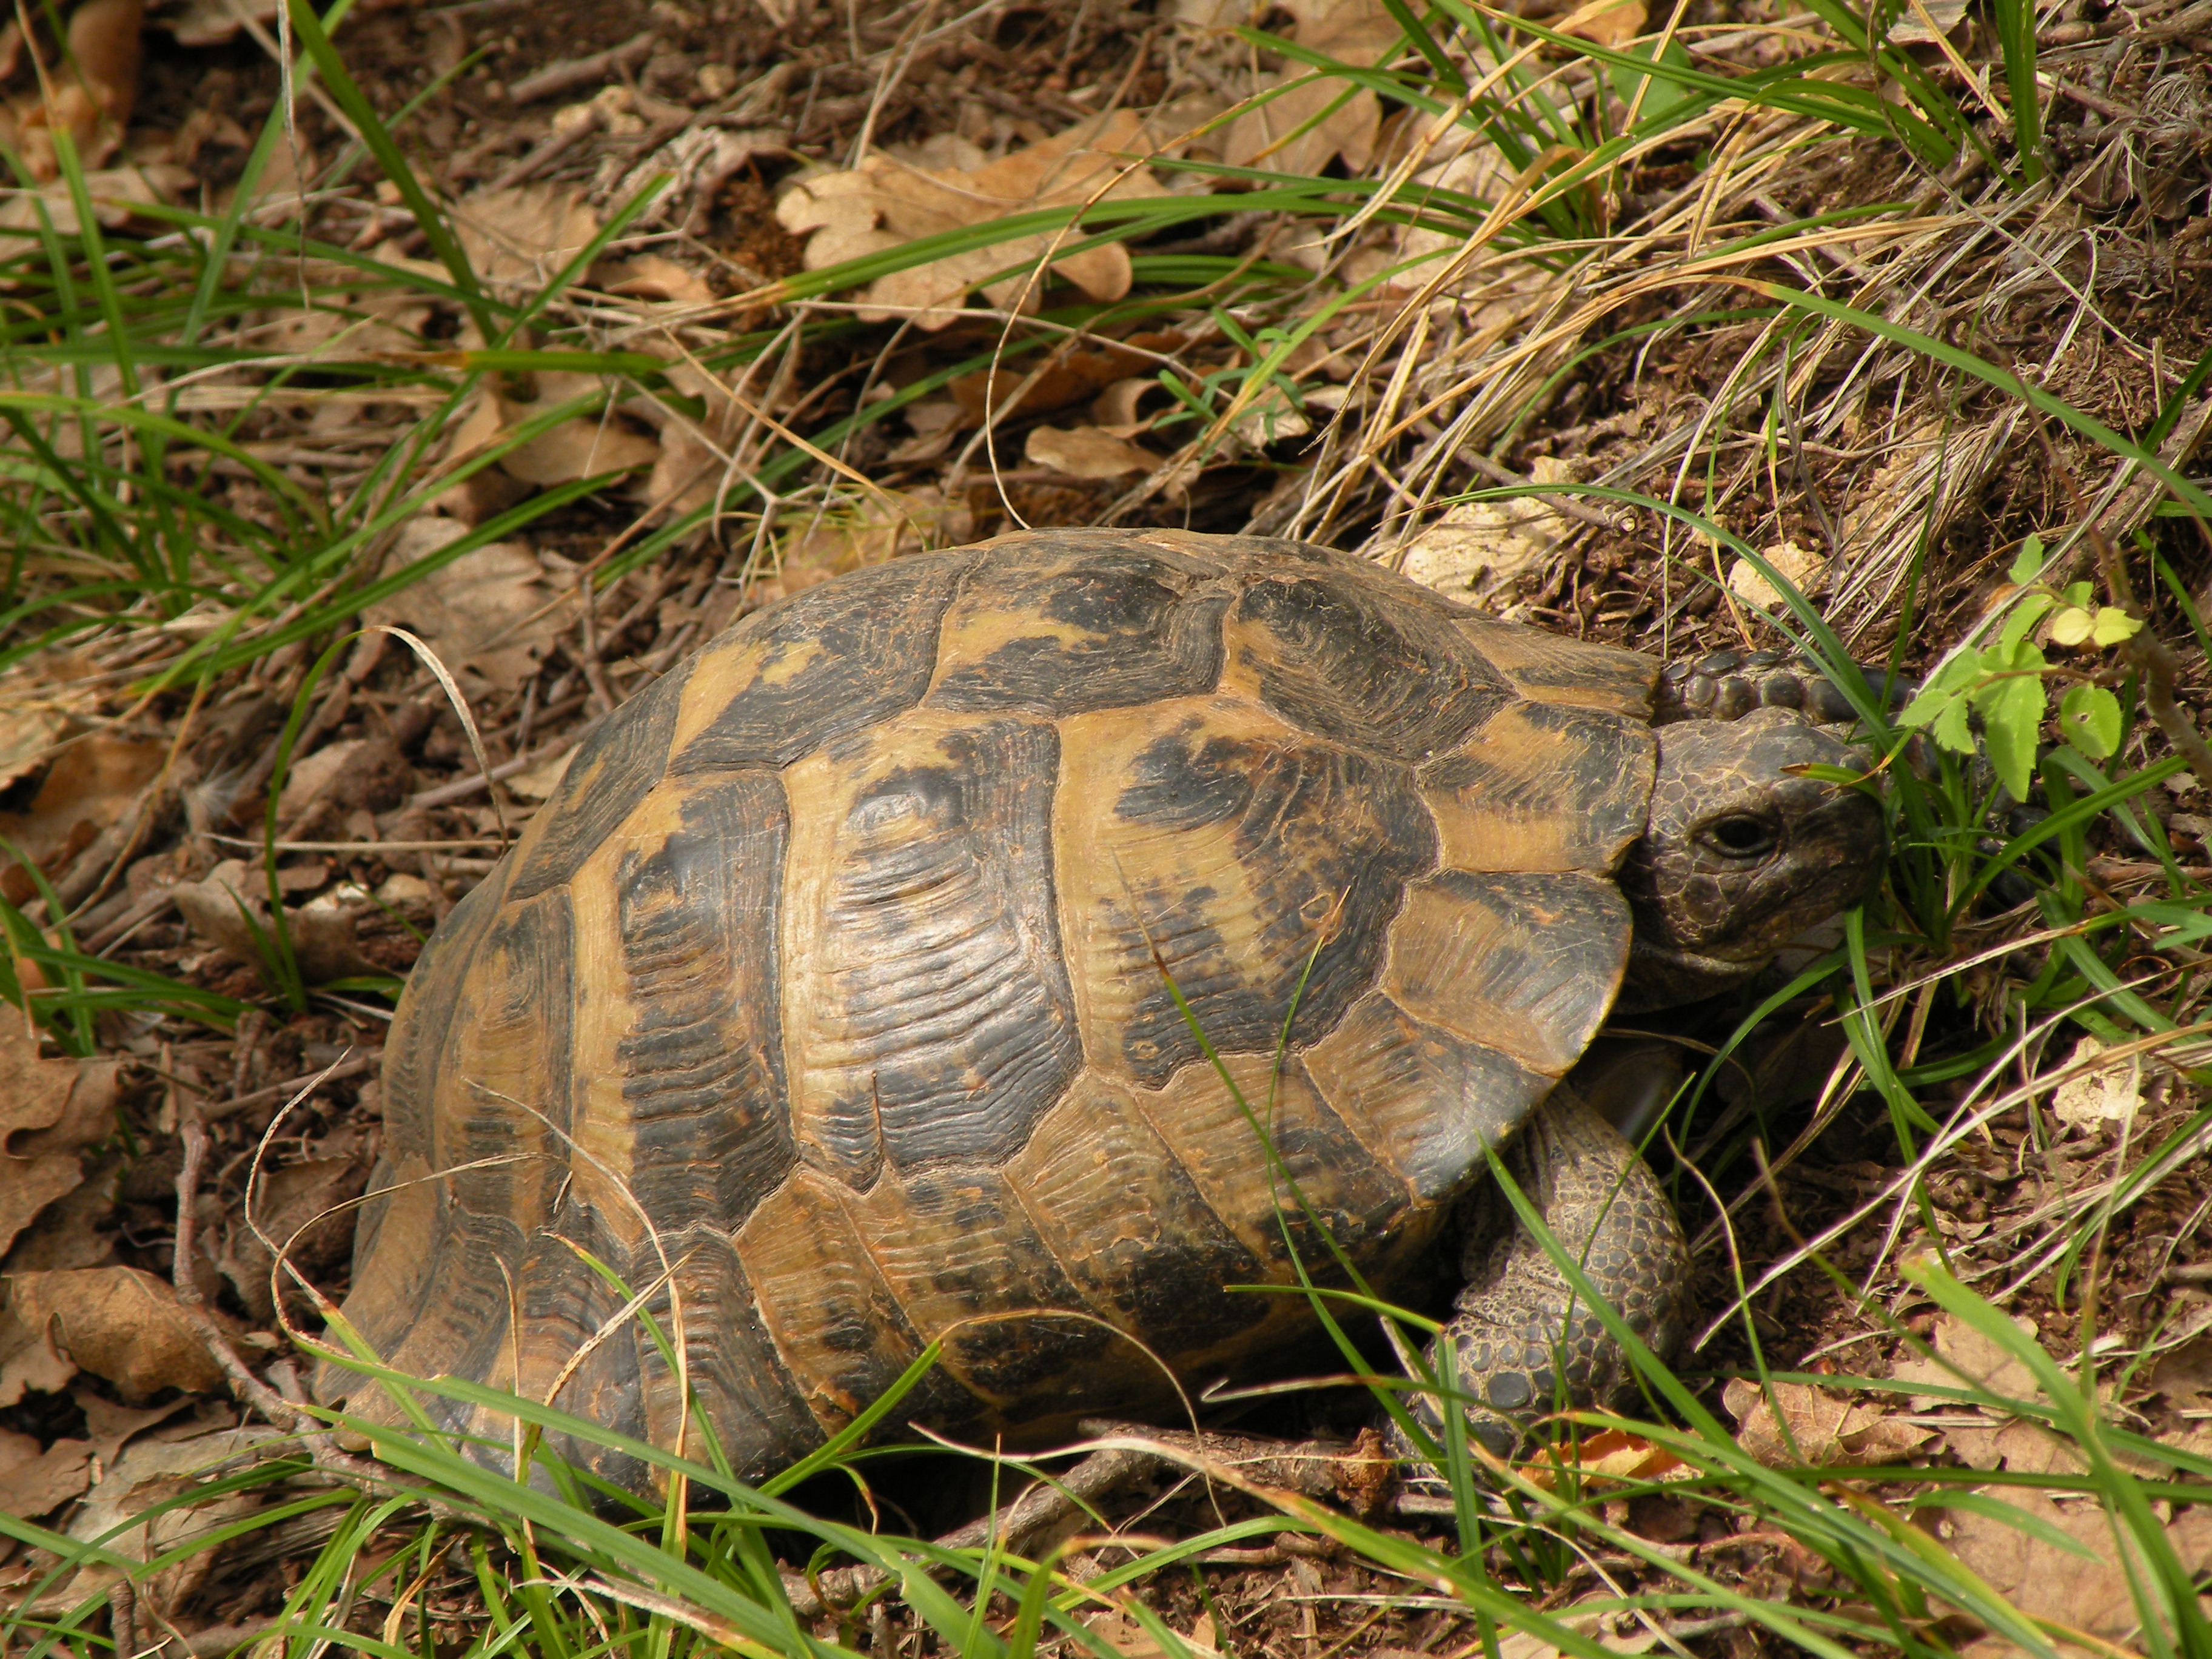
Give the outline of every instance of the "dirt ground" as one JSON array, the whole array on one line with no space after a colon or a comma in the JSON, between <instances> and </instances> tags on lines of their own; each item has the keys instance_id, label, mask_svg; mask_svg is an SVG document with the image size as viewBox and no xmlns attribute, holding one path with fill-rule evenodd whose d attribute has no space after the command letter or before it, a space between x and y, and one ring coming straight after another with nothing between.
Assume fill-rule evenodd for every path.
<instances>
[{"instance_id":1,"label":"dirt ground","mask_svg":"<svg viewBox=\"0 0 2212 1659\"><path fill-rule=\"evenodd\" d=\"M0 1319L0 1509L65 1528L123 1450L252 1422L187 1333L142 1303L183 1270L250 1363L283 1384L267 1243L361 1194L378 1152L385 988L550 794L579 737L700 641L765 602L893 552L1034 526L1123 523L1303 535L1417 563L1496 614L1674 656L1776 645L1720 551L1651 514L1527 510L1516 526L1532 552L1454 575L1428 497L1499 481L1604 480L1709 513L1759 550L1814 550L1832 618L1859 659L1921 671L1993 601L2022 537L2078 514L2111 461L2080 436L1879 348L1809 372L1762 430L1731 416L1692 468L1662 440L1701 420L1765 325L1760 317L1654 332L1686 292L1657 286L1611 312L1527 419L1457 448L1451 364L1474 362L1493 298L1447 296L1407 333L1407 291L1384 286L1299 349L1306 410L1184 465L1139 380L1168 362L1194 384L1243 360L1205 296L1062 356L981 443L981 411L1015 390L963 366L1002 340L997 319L818 331L781 371L781 420L811 431L940 375L945 384L845 440L820 493L772 526L735 519L682 538L594 595L577 577L620 556L682 492L672 427L614 416L650 488L593 490L531 525L526 561L486 576L485 622L450 597L386 611L448 651L498 783L489 787L446 693L391 635L366 635L319 688L280 802L282 893L331 989L289 1008L222 886L257 854L281 731L308 659L290 646L230 674L211 696L137 702L93 647L33 661L92 738L0 777L0 827L66 896L84 950L245 1006L225 1031L176 1013L99 1013L83 1058L39 1042L0 1009L0 1123L21 1167L0 1276L100 1273L118 1358L55 1351L20 1290ZM346 64L377 110L402 110L408 155L489 246L538 237L545 211L612 214L644 169L675 178L618 301L697 306L708 330L777 327L775 284L807 272L809 238L777 216L795 174L852 163L860 144L1005 158L1109 109L1148 109L1218 87L1235 54L1194 48L1170 8L1081 0L973 7L750 0L368 3L341 33ZM1914 1205L1893 1197L1907 1163L1893 1106L1870 1086L1822 1102L1843 1039L1812 1002L1787 1012L1674 1133L1664 1165L1698 1250L1697 1300L1711 1318L1835 1224L1831 1277L1807 1265L1758 1290L1683 1370L1718 1410L1728 1376L1765 1366L1880 1377L1913 1360L1897 1330L1961 1341L1896 1269L1923 1251L1945 1252L2064 1360L2084 1341L2160 1351L2126 1394L2139 1426L2185 1439L2212 1415L2212 1368L2175 1335L2212 1319L2212 1261L2200 1236L2212 1178L2196 1158L2119 1212L2064 1281L2051 1255L2090 1188L2116 1179L2203 1105L2197 1085L2154 1065L2069 1115L2049 1097L1946 1147ZM2212 343L2210 30L2160 36L2159 18L2075 0L2047 27L2053 164L2077 189L2065 233L2007 246L1954 234L1938 289L1911 325L2019 370L2098 422L2139 433ZM1330 1553L1269 1546L1152 1582L1145 1593L1173 1626L1224 1652L1319 1658L1463 1652L1476 1638L1461 1613ZM131 124L132 153L179 170L177 200L221 201L284 88L253 32L181 46L155 13ZM1738 219L1782 221L1912 198L1916 176L1894 148L1828 137L1729 202ZM226 1652L276 1607L317 1540L223 1559L163 1607L173 1648ZM274 401L248 422L252 442L324 483L354 477L417 411L371 398L330 409ZM1819 1595L1788 1542L1655 1502L1628 1522L1754 1595ZM2137 595L2181 659L2180 703L2201 719L2211 685L2177 592L2207 605L2212 553L2184 520L2143 523L2175 580ZM1853 1431L1852 1456L1998 1468L1990 1422L1901 1410ZM1916 1004L1910 1042L1924 1061L1980 1042L1999 976L2038 972L2033 953ZM327 242L404 260L433 252L392 193L335 194L318 231ZM1151 250L1297 263L1295 228L1229 205ZM1711 152L1688 143L1644 155L1610 208L1620 225L1695 191ZM1340 465L1402 363L1443 376L1361 471ZM1355 1431L1364 1407L1338 1394L1249 1412L1235 1427L1293 1437ZM2146 800L2191 877L2204 878L2212 806L2202 791L2159 787ZM2113 904L2154 890L2163 873L2108 825L2094 834L2087 876ZM1116 1511L1152 1533L1210 1524L1209 1499L1164 1481L1121 1495ZM337 1217L302 1236L290 1258L334 1301L349 1287L351 1223ZM1896 602L1913 536L1869 527L1901 497L1941 506L1908 618ZM289 176L311 177L346 143L327 102L301 98ZM2146 954L2147 996L2191 1018L2201 969ZM1735 1009L1694 1009L1660 1032L1677 1054L1726 1040ZM979 1501L915 1478L915 1530L957 1526ZM1772 8L1691 0L1682 26L1718 33L1771 20ZM2039 925L1991 899L1972 920L1961 957ZM528 487L489 471L450 517L478 523ZM1849 268L1841 244L1775 256L1768 281ZM1564 1607L1631 1565L1604 1560L1532 1589ZM1684 1632L1695 1650L1747 1659L1761 1641L1741 1626ZM457 1565L424 1603L465 1631L473 1591ZM39 1553L0 1542L0 1589L36 1581ZM40 890L21 865L0 872L0 892L36 913ZM874 1651L929 1650L890 1612ZM206 1138L180 1228L187 1134ZM141 797L157 800L120 845L107 832ZM1923 1092L1940 1121L1967 1078ZM241 1206L258 1166L258 1232ZM608 305L610 342L635 319Z\"/></svg>"}]
</instances>

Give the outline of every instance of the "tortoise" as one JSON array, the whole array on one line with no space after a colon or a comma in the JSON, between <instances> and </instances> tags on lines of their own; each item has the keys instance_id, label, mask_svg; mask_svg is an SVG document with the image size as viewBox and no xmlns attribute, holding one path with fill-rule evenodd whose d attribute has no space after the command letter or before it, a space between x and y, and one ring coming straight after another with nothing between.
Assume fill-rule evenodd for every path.
<instances>
[{"instance_id":1,"label":"tortoise","mask_svg":"<svg viewBox=\"0 0 2212 1659\"><path fill-rule=\"evenodd\" d=\"M1468 1279L1449 1326L1474 1428L1492 1442L1556 1402L1609 1400L1626 1376L1621 1355L1524 1231L1468 1218L1498 1147L1601 1292L1662 1352L1685 1323L1683 1235L1656 1178L1564 1078L1613 1009L1697 1000L1753 975L1786 940L1861 896L1883 856L1876 805L1790 769L1848 752L1801 711L1807 684L1769 660L1717 659L1665 680L1652 658L1488 618L1370 562L1290 540L1100 528L1040 531L897 559L816 585L745 617L599 724L514 848L436 930L396 1012L383 1071L384 1139L343 1313L390 1365L511 1389L631 1437L700 1455L702 1419L739 1477L757 1480L823 1443L939 1342L942 1353L889 1424L1040 1441L1085 1416L1171 1406L1175 1385L1268 1374L1317 1328L1308 1297L1252 1291L1354 1267L1381 1294L1416 1293L1456 1247ZM621 1488L649 1490L648 1468L622 1450L553 1437L549 1448ZM504 1419L441 1397L427 1405L441 1426L506 1442ZM323 1396L395 1422L379 1390L326 1365ZM629 1303L680 1340L680 1377Z\"/></svg>"}]
</instances>

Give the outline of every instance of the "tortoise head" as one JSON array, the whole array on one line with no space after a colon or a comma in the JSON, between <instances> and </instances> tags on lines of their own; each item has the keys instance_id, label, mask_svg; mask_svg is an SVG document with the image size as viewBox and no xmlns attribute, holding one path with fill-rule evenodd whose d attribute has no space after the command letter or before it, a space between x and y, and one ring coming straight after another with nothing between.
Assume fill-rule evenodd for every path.
<instances>
[{"instance_id":1,"label":"tortoise head","mask_svg":"<svg viewBox=\"0 0 2212 1659\"><path fill-rule=\"evenodd\" d=\"M1840 740L1784 709L1766 708L1733 721L1692 720L1658 727L1659 758L1645 831L1631 849L1620 878L1633 910L1635 939L1619 1007L1627 1010L1671 1006L1716 993L1758 972L1791 938L1864 898L1878 879L1887 851L1881 813L1863 792L1797 775L1809 763L1850 767L1855 757Z\"/></svg>"}]
</instances>

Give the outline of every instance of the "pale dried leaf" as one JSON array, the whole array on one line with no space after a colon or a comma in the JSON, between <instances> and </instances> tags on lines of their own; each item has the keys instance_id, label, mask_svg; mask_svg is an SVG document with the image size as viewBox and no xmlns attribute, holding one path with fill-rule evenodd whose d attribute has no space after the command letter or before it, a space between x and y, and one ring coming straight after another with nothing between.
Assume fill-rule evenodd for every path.
<instances>
[{"instance_id":1,"label":"pale dried leaf","mask_svg":"<svg viewBox=\"0 0 2212 1659\"><path fill-rule=\"evenodd\" d=\"M86 1416L86 1433L94 1458L105 1466L112 1462L120 1449L143 1431L169 1419L193 1402L184 1395L165 1403L143 1408L123 1406L106 1399L88 1388L81 1386L72 1391L72 1399Z\"/></svg>"},{"instance_id":2,"label":"pale dried leaf","mask_svg":"<svg viewBox=\"0 0 2212 1659\"><path fill-rule=\"evenodd\" d=\"M0 1511L23 1519L34 1519L83 1494L90 1485L91 1443L79 1439L57 1440L42 1453L0 1470Z\"/></svg>"},{"instance_id":3,"label":"pale dried leaf","mask_svg":"<svg viewBox=\"0 0 2212 1659\"><path fill-rule=\"evenodd\" d=\"M234 37L249 20L264 26L274 25L279 9L278 0L186 0L183 5L169 9L154 20L157 26L167 28L179 46L194 49L221 45Z\"/></svg>"},{"instance_id":4,"label":"pale dried leaf","mask_svg":"<svg viewBox=\"0 0 2212 1659\"><path fill-rule=\"evenodd\" d=\"M535 289L571 262L599 232L599 219L574 187L544 183L471 192L454 210L454 228L472 266L489 285Z\"/></svg>"},{"instance_id":5,"label":"pale dried leaf","mask_svg":"<svg viewBox=\"0 0 2212 1659\"><path fill-rule=\"evenodd\" d=\"M189 170L161 163L149 163L125 167L99 169L84 174L85 192L100 227L121 230L140 218L139 208L176 202L185 190L197 186L198 179ZM0 229L37 232L50 225L60 235L76 235L80 228L73 193L66 180L57 180L33 191L9 191L0 204Z\"/></svg>"},{"instance_id":6,"label":"pale dried leaf","mask_svg":"<svg viewBox=\"0 0 2212 1659\"><path fill-rule=\"evenodd\" d=\"M1762 550L1762 557L1786 580L1808 599L1820 592L1826 585L1829 564L1825 558L1790 541ZM1743 602L1783 617L1790 614L1782 593L1762 573L1747 561L1738 557L1728 570L1728 589Z\"/></svg>"},{"instance_id":7,"label":"pale dried leaf","mask_svg":"<svg viewBox=\"0 0 2212 1659\"><path fill-rule=\"evenodd\" d=\"M903 491L880 491L848 501L809 522L782 544L776 580L783 594L845 571L884 562L902 553L959 544L972 533L972 519L963 501L947 502L933 486Z\"/></svg>"},{"instance_id":8,"label":"pale dried leaf","mask_svg":"<svg viewBox=\"0 0 2212 1659\"><path fill-rule=\"evenodd\" d=\"M787 231L811 234L804 259L814 270L902 246L908 241L1042 208L1166 193L1147 167L1132 164L1164 149L1163 138L1135 112L1116 110L974 169L938 171L906 163L887 154L871 155L853 170L817 174L791 189L778 204L776 216ZM878 278L866 289L859 315L870 321L909 313L923 330L942 329L955 320L969 292L980 287L996 305L1035 307L1042 285L1019 274L990 282L993 274L1042 258L1075 238L1039 234L947 257ZM1118 300L1131 286L1131 267L1126 249L1115 243L1052 260L1052 270L1096 300Z\"/></svg>"},{"instance_id":9,"label":"pale dried leaf","mask_svg":"<svg viewBox=\"0 0 2212 1659\"><path fill-rule=\"evenodd\" d=\"M256 1425L204 1432L179 1438L143 1438L125 1448L70 1521L68 1535L81 1541L102 1540L102 1547L129 1561L149 1563L252 1511L260 1501L251 1491L212 1493L203 1501L178 1505L125 1528L126 1522L185 1494L269 1442L286 1438L281 1430ZM137 1579L138 1595L166 1617L205 1581L215 1565L216 1551L199 1548L161 1571ZM121 1568L98 1565L82 1567L57 1599L68 1605L103 1590L123 1576Z\"/></svg>"},{"instance_id":10,"label":"pale dried leaf","mask_svg":"<svg viewBox=\"0 0 2212 1659\"><path fill-rule=\"evenodd\" d=\"M89 1067L85 1062L41 1057L35 1027L13 1006L0 1006L0 1255L46 1206L75 1189L83 1178L79 1153L112 1130L115 1068L112 1061ZM80 1090L83 1097L74 1112L70 1103Z\"/></svg>"},{"instance_id":11,"label":"pale dried leaf","mask_svg":"<svg viewBox=\"0 0 2212 1659\"><path fill-rule=\"evenodd\" d=\"M716 296L702 275L662 255L647 253L626 260L602 264L594 274L599 286L610 294L687 307L711 305Z\"/></svg>"},{"instance_id":12,"label":"pale dried leaf","mask_svg":"<svg viewBox=\"0 0 2212 1659\"><path fill-rule=\"evenodd\" d=\"M2100 1066L2095 1064L2106 1045L2086 1036L2077 1042L2063 1068L2075 1073L2060 1085L2051 1097L2051 1110L2060 1121L2076 1129L2091 1130L2129 1121L2142 1106L2140 1056L2130 1055Z\"/></svg>"},{"instance_id":13,"label":"pale dried leaf","mask_svg":"<svg viewBox=\"0 0 2212 1659\"><path fill-rule=\"evenodd\" d=\"M534 556L517 543L493 543L468 551L368 609L363 620L404 626L424 640L466 687L471 676L503 690L515 690L535 672L544 652L562 625L556 595ZM404 526L386 567L388 571L434 555L465 532L456 520L422 515Z\"/></svg>"},{"instance_id":14,"label":"pale dried leaf","mask_svg":"<svg viewBox=\"0 0 2212 1659\"><path fill-rule=\"evenodd\" d=\"M220 1386L224 1376L170 1285L149 1273L124 1266L18 1274L10 1279L13 1304L26 1326L48 1330L55 1344L82 1368L112 1382L129 1398L141 1398L171 1386L192 1393Z\"/></svg>"},{"instance_id":15,"label":"pale dried leaf","mask_svg":"<svg viewBox=\"0 0 2212 1659\"><path fill-rule=\"evenodd\" d=\"M2015 1486L1984 1488L1980 1496L2014 1508L2053 1527L2089 1553L2084 1557L2021 1530L2000 1517L1976 1511L1950 1511L1942 1524L1945 1540L1958 1559L2030 1618L2052 1620L2094 1637L2117 1640L2136 1630L2136 1616L2111 1516L2094 1502L2061 1506L2043 1491ZM2166 1538L2187 1573L2195 1575L2212 1566L2212 1514L2190 1507L2166 1528ZM2128 1547L2139 1576L2144 1569L2132 1539Z\"/></svg>"},{"instance_id":16,"label":"pale dried leaf","mask_svg":"<svg viewBox=\"0 0 2212 1659\"><path fill-rule=\"evenodd\" d=\"M1773 1468L1884 1463L1905 1457L1931 1437L1929 1431L1897 1421L1878 1405L1852 1403L1810 1385L1774 1381L1765 1391L1747 1379L1736 1378L1726 1384L1723 1403L1739 1422L1738 1443L1761 1462Z\"/></svg>"},{"instance_id":17,"label":"pale dried leaf","mask_svg":"<svg viewBox=\"0 0 2212 1659\"><path fill-rule=\"evenodd\" d=\"M506 779L507 787L515 794L526 799L544 800L550 798L558 787L577 750L573 748Z\"/></svg>"},{"instance_id":18,"label":"pale dried leaf","mask_svg":"<svg viewBox=\"0 0 2212 1659\"><path fill-rule=\"evenodd\" d=\"M268 907L266 878L259 866L235 860L222 862L200 882L179 884L172 894L179 915L195 934L249 963L260 962L262 951L254 936L254 927L273 940L273 921ZM296 965L306 981L317 983L382 971L357 948L351 910L319 901L285 909L286 929Z\"/></svg>"},{"instance_id":19,"label":"pale dried leaf","mask_svg":"<svg viewBox=\"0 0 2212 1659\"><path fill-rule=\"evenodd\" d=\"M1340 155L1354 177L1364 171L1373 156L1382 108L1375 94L1340 78L1322 76L1240 114L1229 128L1224 149L1229 164L1300 175L1316 175ZM1401 37L1401 30L1381 0L1300 0L1288 8L1298 19L1291 36L1298 45L1354 67L1371 67ZM1264 82L1255 91L1304 81L1315 73L1304 64L1291 64Z\"/></svg>"},{"instance_id":20,"label":"pale dried leaf","mask_svg":"<svg viewBox=\"0 0 2212 1659\"><path fill-rule=\"evenodd\" d=\"M1910 1352L1893 1366L1890 1376L1896 1380L1934 1384L1954 1389L1967 1387L1960 1374L2002 1397L2032 1401L2039 1392L2029 1368L1971 1327L1946 1315L1938 1320L1934 1336L1936 1359ZM1916 1395L1911 1398L1916 1409L1956 1403L1939 1395ZM2038 1334L2035 1322L2023 1316L2013 1322L2031 1340Z\"/></svg>"},{"instance_id":21,"label":"pale dried leaf","mask_svg":"<svg viewBox=\"0 0 2212 1659\"><path fill-rule=\"evenodd\" d=\"M1543 568L1557 556L1571 526L1566 520L1537 500L1455 503L1405 546L1401 568L1408 577L1435 591L1457 599L1498 591L1522 574Z\"/></svg>"},{"instance_id":22,"label":"pale dried leaf","mask_svg":"<svg viewBox=\"0 0 2212 1659\"><path fill-rule=\"evenodd\" d=\"M1589 0L1557 26L1560 33L1587 40L1604 47L1619 48L1643 33L1647 21L1647 9L1644 0Z\"/></svg>"},{"instance_id":23,"label":"pale dried leaf","mask_svg":"<svg viewBox=\"0 0 2212 1659\"><path fill-rule=\"evenodd\" d=\"M1065 429L1043 425L1031 429L1025 441L1024 453L1030 461L1079 479L1103 480L1155 470L1163 458L1136 444L1091 425Z\"/></svg>"},{"instance_id":24,"label":"pale dried leaf","mask_svg":"<svg viewBox=\"0 0 2212 1659\"><path fill-rule=\"evenodd\" d=\"M59 1392L76 1373L77 1367L70 1358L56 1352L44 1329L27 1324L19 1316L12 1299L0 1304L0 1407L16 1405L27 1391Z\"/></svg>"},{"instance_id":25,"label":"pale dried leaf","mask_svg":"<svg viewBox=\"0 0 2212 1659\"><path fill-rule=\"evenodd\" d=\"M96 169L118 149L136 99L139 76L143 0L85 0L70 16L64 61L42 77L45 95L17 106L15 149L27 171L39 180L57 179L60 172L54 134L66 132L82 166Z\"/></svg>"},{"instance_id":26,"label":"pale dried leaf","mask_svg":"<svg viewBox=\"0 0 2212 1659\"><path fill-rule=\"evenodd\" d=\"M131 807L161 770L167 746L156 739L95 730L52 752L51 764L34 796L21 811L0 811L0 836L50 872L73 850L88 843Z\"/></svg>"}]
</instances>

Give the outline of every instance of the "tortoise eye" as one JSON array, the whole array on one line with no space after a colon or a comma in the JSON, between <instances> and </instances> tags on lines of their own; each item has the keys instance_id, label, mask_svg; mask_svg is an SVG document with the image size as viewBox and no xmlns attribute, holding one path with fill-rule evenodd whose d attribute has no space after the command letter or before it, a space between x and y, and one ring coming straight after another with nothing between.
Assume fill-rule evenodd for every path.
<instances>
[{"instance_id":1,"label":"tortoise eye","mask_svg":"<svg viewBox=\"0 0 2212 1659\"><path fill-rule=\"evenodd\" d=\"M1778 842L1773 828L1766 820L1753 814L1739 813L1721 817L1705 826L1698 839L1709 848L1731 859L1747 860L1762 857L1772 852Z\"/></svg>"}]
</instances>

